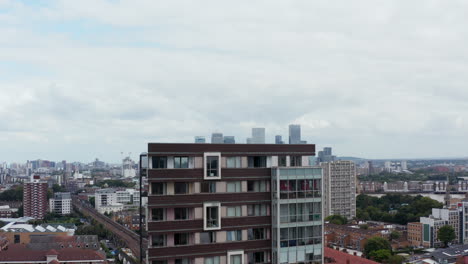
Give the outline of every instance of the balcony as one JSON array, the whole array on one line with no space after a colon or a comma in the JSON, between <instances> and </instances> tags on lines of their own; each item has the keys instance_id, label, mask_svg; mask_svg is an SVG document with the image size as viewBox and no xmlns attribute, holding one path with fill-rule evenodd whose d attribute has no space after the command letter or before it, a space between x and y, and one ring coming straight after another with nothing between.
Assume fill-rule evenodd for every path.
<instances>
[{"instance_id":1,"label":"balcony","mask_svg":"<svg viewBox=\"0 0 468 264\"><path fill-rule=\"evenodd\" d=\"M185 205L193 207L197 207L202 206L203 202L210 201L215 201L223 203L229 203L229 205L236 205L251 204L258 203L264 201L271 201L271 196L270 192L236 192L234 193L205 193L189 194L173 195L151 196L148 197L148 206L161 207L172 207L176 204Z\"/></svg>"}]
</instances>

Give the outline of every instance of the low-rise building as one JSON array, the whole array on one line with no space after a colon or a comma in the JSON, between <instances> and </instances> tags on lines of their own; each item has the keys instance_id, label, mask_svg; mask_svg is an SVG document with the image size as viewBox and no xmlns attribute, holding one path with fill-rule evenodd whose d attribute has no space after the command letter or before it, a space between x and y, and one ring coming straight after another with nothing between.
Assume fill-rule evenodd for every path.
<instances>
[{"instance_id":1,"label":"low-rise building","mask_svg":"<svg viewBox=\"0 0 468 264\"><path fill-rule=\"evenodd\" d=\"M71 207L72 209L71 200L71 196L70 192L64 193L59 192L54 194L54 198L49 199L49 204L50 212L52 213L56 213L62 215L72 214L71 213Z\"/></svg>"},{"instance_id":2,"label":"low-rise building","mask_svg":"<svg viewBox=\"0 0 468 264\"><path fill-rule=\"evenodd\" d=\"M375 236L386 237L388 232L382 229L362 229L355 226L345 225L325 224L325 240L326 246L337 246L345 248L354 250L363 251L365 245L368 239Z\"/></svg>"},{"instance_id":3,"label":"low-rise building","mask_svg":"<svg viewBox=\"0 0 468 264\"><path fill-rule=\"evenodd\" d=\"M23 263L48 264L71 263L89 263L87 264L101 263L106 264L107 262L105 254L99 251L89 249L77 248L67 248L43 250L37 250L29 249L24 245L16 244L18 245L10 245L7 250L3 251L0 255L0 264Z\"/></svg>"},{"instance_id":4,"label":"low-rise building","mask_svg":"<svg viewBox=\"0 0 468 264\"><path fill-rule=\"evenodd\" d=\"M38 236L52 235L57 236L70 236L74 235L76 228L75 224L46 224L35 226L28 224L18 224L14 222L11 222L0 229L3 231L2 235L8 239L11 244L29 244L31 241L31 237Z\"/></svg>"}]
</instances>

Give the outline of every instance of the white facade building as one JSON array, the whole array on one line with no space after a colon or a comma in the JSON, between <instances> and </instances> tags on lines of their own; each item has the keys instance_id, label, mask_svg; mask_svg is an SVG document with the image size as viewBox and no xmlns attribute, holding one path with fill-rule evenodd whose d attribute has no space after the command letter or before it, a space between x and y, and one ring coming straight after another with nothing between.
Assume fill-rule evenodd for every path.
<instances>
[{"instance_id":1,"label":"white facade building","mask_svg":"<svg viewBox=\"0 0 468 264\"><path fill-rule=\"evenodd\" d=\"M71 200L71 196L69 192L65 193L55 193L53 199L52 197L49 201L49 205L50 211L51 213L55 213L63 215L71 214L71 207L72 209Z\"/></svg>"},{"instance_id":2,"label":"white facade building","mask_svg":"<svg viewBox=\"0 0 468 264\"><path fill-rule=\"evenodd\" d=\"M95 196L95 207L98 212L102 214L106 213L115 212L123 210L123 204L118 203L117 200L117 194L115 190L116 189L112 189L108 188L110 189L103 189L96 191Z\"/></svg>"}]
</instances>

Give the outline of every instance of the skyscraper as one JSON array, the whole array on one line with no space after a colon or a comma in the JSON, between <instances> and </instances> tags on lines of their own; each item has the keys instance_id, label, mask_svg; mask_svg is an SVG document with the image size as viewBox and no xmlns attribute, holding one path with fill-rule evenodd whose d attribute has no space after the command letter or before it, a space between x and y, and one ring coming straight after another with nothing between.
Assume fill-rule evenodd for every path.
<instances>
[{"instance_id":1,"label":"skyscraper","mask_svg":"<svg viewBox=\"0 0 468 264\"><path fill-rule=\"evenodd\" d=\"M36 219L43 219L47 212L48 207L47 198L47 194L48 186L47 182L40 180L40 176L32 176L31 182L24 183L23 190L23 204L24 216L32 217Z\"/></svg>"},{"instance_id":2,"label":"skyscraper","mask_svg":"<svg viewBox=\"0 0 468 264\"><path fill-rule=\"evenodd\" d=\"M224 141L223 139L224 144L235 144L235 137L233 136L224 136Z\"/></svg>"},{"instance_id":3,"label":"skyscraper","mask_svg":"<svg viewBox=\"0 0 468 264\"><path fill-rule=\"evenodd\" d=\"M211 142L213 144L223 144L224 142L223 133L219 133L216 132L212 133Z\"/></svg>"},{"instance_id":4,"label":"skyscraper","mask_svg":"<svg viewBox=\"0 0 468 264\"><path fill-rule=\"evenodd\" d=\"M319 151L318 154L317 163L324 162L331 162L336 160L336 156L333 156L332 153L332 148L330 147L326 147L322 150L324 151Z\"/></svg>"},{"instance_id":5,"label":"skyscraper","mask_svg":"<svg viewBox=\"0 0 468 264\"><path fill-rule=\"evenodd\" d=\"M206 140L204 136L195 136L195 141L193 142L198 143L206 143Z\"/></svg>"},{"instance_id":6,"label":"skyscraper","mask_svg":"<svg viewBox=\"0 0 468 264\"><path fill-rule=\"evenodd\" d=\"M335 161L333 162L325 162L319 163L323 170L324 190L324 217L331 215L340 215L350 219L356 216L356 173L355 164L350 161Z\"/></svg>"},{"instance_id":7,"label":"skyscraper","mask_svg":"<svg viewBox=\"0 0 468 264\"><path fill-rule=\"evenodd\" d=\"M301 126L298 124L293 124L289 125L289 144L301 144Z\"/></svg>"},{"instance_id":8,"label":"skyscraper","mask_svg":"<svg viewBox=\"0 0 468 264\"><path fill-rule=\"evenodd\" d=\"M318 167L310 167L308 163L309 157L315 154L315 145L286 145L266 144L261 146L240 144L213 145L209 144L159 144L149 143L147 152L149 156L148 181L149 187L147 215L148 246L146 250L148 263L208 263L225 264L260 263L323 263L323 230L321 193L322 185L322 169ZM174 159L188 159L183 170L174 169Z\"/></svg>"},{"instance_id":9,"label":"skyscraper","mask_svg":"<svg viewBox=\"0 0 468 264\"><path fill-rule=\"evenodd\" d=\"M284 141L282 141L282 136L280 135L276 135L275 138L275 144L284 144Z\"/></svg>"},{"instance_id":10,"label":"skyscraper","mask_svg":"<svg viewBox=\"0 0 468 264\"><path fill-rule=\"evenodd\" d=\"M265 144L265 128L252 128L252 143L255 144Z\"/></svg>"}]
</instances>

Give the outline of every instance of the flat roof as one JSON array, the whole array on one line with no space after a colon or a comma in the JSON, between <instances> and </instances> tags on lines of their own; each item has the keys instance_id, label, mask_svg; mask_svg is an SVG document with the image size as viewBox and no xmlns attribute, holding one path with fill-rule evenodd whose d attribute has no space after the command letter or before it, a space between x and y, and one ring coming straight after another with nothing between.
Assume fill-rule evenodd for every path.
<instances>
[{"instance_id":1,"label":"flat roof","mask_svg":"<svg viewBox=\"0 0 468 264\"><path fill-rule=\"evenodd\" d=\"M228 154L231 153L259 154L289 154L306 155L315 156L315 144L222 144L200 143L148 143L148 154L188 153L186 154L201 154L205 152L220 152Z\"/></svg>"}]
</instances>

